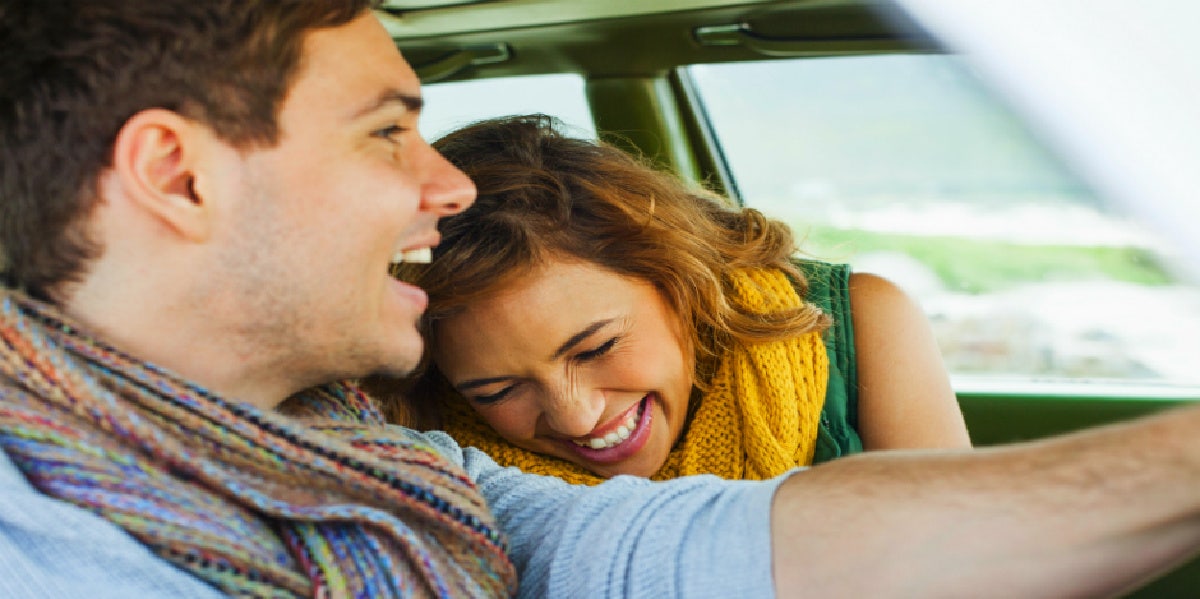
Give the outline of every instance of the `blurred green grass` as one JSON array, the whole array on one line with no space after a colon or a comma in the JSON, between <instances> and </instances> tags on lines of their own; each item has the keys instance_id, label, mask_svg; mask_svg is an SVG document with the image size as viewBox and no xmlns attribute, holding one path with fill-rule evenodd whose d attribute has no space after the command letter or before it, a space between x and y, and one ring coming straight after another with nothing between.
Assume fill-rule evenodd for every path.
<instances>
[{"instance_id":1,"label":"blurred green grass","mask_svg":"<svg viewBox=\"0 0 1200 599\"><path fill-rule=\"evenodd\" d=\"M882 251L892 251L907 254L932 270L948 289L964 293L985 294L1033 282L1108 280L1151 286L1166 285L1175 282L1168 270L1151 250L1136 247L1035 244L1021 244L995 240L948 236L922 236L887 233L809 225L796 226L802 252L822 260L853 263L858 255Z\"/></svg>"}]
</instances>

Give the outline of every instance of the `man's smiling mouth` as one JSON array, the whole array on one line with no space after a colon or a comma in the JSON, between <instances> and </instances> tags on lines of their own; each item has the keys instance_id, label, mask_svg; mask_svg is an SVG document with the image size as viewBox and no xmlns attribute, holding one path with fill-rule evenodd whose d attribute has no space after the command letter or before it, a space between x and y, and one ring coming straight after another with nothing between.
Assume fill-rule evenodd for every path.
<instances>
[{"instance_id":1,"label":"man's smiling mouth","mask_svg":"<svg viewBox=\"0 0 1200 599\"><path fill-rule=\"evenodd\" d=\"M411 249L399 251L393 254L391 264L393 265L405 263L429 264L432 259L432 247L420 247Z\"/></svg>"}]
</instances>

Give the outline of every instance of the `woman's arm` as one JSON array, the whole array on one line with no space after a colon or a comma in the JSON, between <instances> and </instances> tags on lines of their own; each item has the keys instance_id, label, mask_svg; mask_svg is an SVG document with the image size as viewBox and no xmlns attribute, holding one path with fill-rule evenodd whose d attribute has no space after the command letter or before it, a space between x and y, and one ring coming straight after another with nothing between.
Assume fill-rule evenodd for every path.
<instances>
[{"instance_id":1,"label":"woman's arm","mask_svg":"<svg viewBox=\"0 0 1200 599\"><path fill-rule=\"evenodd\" d=\"M921 309L909 296L888 280L871 274L855 273L850 276L849 286L858 374L858 430L866 450L909 448L958 448L970 446L970 440L931 328Z\"/></svg>"}]
</instances>

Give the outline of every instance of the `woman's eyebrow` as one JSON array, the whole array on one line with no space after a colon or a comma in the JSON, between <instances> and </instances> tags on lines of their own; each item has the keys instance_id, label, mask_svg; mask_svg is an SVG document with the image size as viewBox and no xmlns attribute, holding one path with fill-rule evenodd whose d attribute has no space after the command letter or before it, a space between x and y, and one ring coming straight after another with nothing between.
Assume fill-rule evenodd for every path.
<instances>
[{"instance_id":1,"label":"woman's eyebrow","mask_svg":"<svg viewBox=\"0 0 1200 599\"><path fill-rule=\"evenodd\" d=\"M612 322L615 319L606 319L594 322L579 332L573 335L568 339L552 354L551 359L556 359L560 357L584 339L591 335L601 328Z\"/></svg>"}]
</instances>

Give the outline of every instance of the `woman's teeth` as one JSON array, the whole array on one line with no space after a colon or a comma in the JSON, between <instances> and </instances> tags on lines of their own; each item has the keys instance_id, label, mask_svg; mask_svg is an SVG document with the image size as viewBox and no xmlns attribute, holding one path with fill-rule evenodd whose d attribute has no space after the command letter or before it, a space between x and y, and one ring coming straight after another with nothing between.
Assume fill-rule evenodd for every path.
<instances>
[{"instance_id":1,"label":"woman's teeth","mask_svg":"<svg viewBox=\"0 0 1200 599\"><path fill-rule=\"evenodd\" d=\"M595 450L607 449L616 446L628 439L639 423L644 407L640 405L637 410L632 410L623 422L615 429L600 437L580 438L572 439L572 442L581 447L586 447Z\"/></svg>"}]
</instances>

